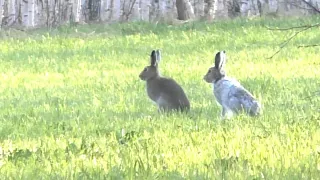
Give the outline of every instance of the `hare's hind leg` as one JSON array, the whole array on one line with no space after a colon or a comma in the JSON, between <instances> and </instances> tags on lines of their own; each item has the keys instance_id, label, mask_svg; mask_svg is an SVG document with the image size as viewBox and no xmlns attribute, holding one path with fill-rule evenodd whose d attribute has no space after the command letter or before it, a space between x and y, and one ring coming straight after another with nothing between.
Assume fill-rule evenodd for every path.
<instances>
[{"instance_id":1,"label":"hare's hind leg","mask_svg":"<svg viewBox=\"0 0 320 180\"><path fill-rule=\"evenodd\" d=\"M250 107L249 111L249 115L252 116L258 116L262 114L261 110L261 106L258 102L254 102L254 104Z\"/></svg>"},{"instance_id":2,"label":"hare's hind leg","mask_svg":"<svg viewBox=\"0 0 320 180\"><path fill-rule=\"evenodd\" d=\"M232 109L231 111L230 109L226 107L222 107L221 118L224 119L230 119L233 115Z\"/></svg>"}]
</instances>

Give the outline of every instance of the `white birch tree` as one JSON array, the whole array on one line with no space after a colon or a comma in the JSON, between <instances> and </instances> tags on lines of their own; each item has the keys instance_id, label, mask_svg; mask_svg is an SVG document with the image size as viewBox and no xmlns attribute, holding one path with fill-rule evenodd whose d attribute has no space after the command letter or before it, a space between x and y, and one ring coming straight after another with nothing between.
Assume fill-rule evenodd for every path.
<instances>
[{"instance_id":1,"label":"white birch tree","mask_svg":"<svg viewBox=\"0 0 320 180\"><path fill-rule=\"evenodd\" d=\"M0 31L2 27L3 11L3 8L4 0L0 0Z\"/></svg>"},{"instance_id":2,"label":"white birch tree","mask_svg":"<svg viewBox=\"0 0 320 180\"><path fill-rule=\"evenodd\" d=\"M226 2L226 0L215 0L214 2L213 9L214 19L216 19L227 18L228 16L228 8Z\"/></svg>"},{"instance_id":3,"label":"white birch tree","mask_svg":"<svg viewBox=\"0 0 320 180\"><path fill-rule=\"evenodd\" d=\"M145 21L149 21L150 8L151 4L150 0L140 0L139 3L139 8L140 20Z\"/></svg>"},{"instance_id":4,"label":"white birch tree","mask_svg":"<svg viewBox=\"0 0 320 180\"><path fill-rule=\"evenodd\" d=\"M16 12L16 0L9 0L8 3L8 13L7 22L9 26L14 24L16 20L17 13Z\"/></svg>"},{"instance_id":5,"label":"white birch tree","mask_svg":"<svg viewBox=\"0 0 320 180\"><path fill-rule=\"evenodd\" d=\"M81 9L82 5L81 4L81 0L74 0L72 11L73 11L72 14L73 12L74 22L78 23L79 22L80 22L81 13ZM103 7L102 4L101 7ZM104 2L103 0L102 2Z\"/></svg>"},{"instance_id":6,"label":"white birch tree","mask_svg":"<svg viewBox=\"0 0 320 180\"><path fill-rule=\"evenodd\" d=\"M179 20L183 20L194 19L195 17L193 8L189 0L176 0L176 6L178 13L178 18Z\"/></svg>"},{"instance_id":7,"label":"white birch tree","mask_svg":"<svg viewBox=\"0 0 320 180\"><path fill-rule=\"evenodd\" d=\"M70 22L84 22L92 20L100 20L104 22L135 21L149 21L153 22L162 21L169 23L174 22L179 22L178 19L184 20L191 19L200 19L204 17L208 20L237 17L240 14L245 17L264 15L282 15L286 16L291 15L308 15L320 12L320 0L0 0L0 24L3 26L10 26L15 25L30 28L38 26L45 26L50 27L59 25Z\"/></svg>"},{"instance_id":8,"label":"white birch tree","mask_svg":"<svg viewBox=\"0 0 320 180\"><path fill-rule=\"evenodd\" d=\"M28 0L28 20L27 27L34 27L35 25L35 0Z\"/></svg>"}]
</instances>

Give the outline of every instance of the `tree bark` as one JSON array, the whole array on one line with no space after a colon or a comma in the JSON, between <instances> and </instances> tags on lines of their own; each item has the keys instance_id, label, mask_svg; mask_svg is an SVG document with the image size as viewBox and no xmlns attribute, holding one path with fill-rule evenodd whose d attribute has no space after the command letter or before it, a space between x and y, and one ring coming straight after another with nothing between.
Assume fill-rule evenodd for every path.
<instances>
[{"instance_id":1,"label":"tree bark","mask_svg":"<svg viewBox=\"0 0 320 180\"><path fill-rule=\"evenodd\" d=\"M2 29L2 25L3 13L3 8L4 0L0 0L0 31Z\"/></svg>"},{"instance_id":2,"label":"tree bark","mask_svg":"<svg viewBox=\"0 0 320 180\"><path fill-rule=\"evenodd\" d=\"M14 25L27 27L31 28L37 26L45 26L50 27L72 22L77 22L98 20L106 22L133 21L150 21L155 22L162 21L168 23L175 23L179 20L198 19L205 17L209 20L233 17L237 17L240 14L246 17L261 15L269 15L302 16L316 14L320 8L320 0L0 0L0 22L1 26L10 26Z\"/></svg>"},{"instance_id":3,"label":"tree bark","mask_svg":"<svg viewBox=\"0 0 320 180\"><path fill-rule=\"evenodd\" d=\"M81 12L81 6L82 8L81 4L81 0L74 0L73 8L73 12L74 22L78 23L80 22Z\"/></svg>"},{"instance_id":4,"label":"tree bark","mask_svg":"<svg viewBox=\"0 0 320 180\"><path fill-rule=\"evenodd\" d=\"M207 20L209 21L213 20L214 16L214 4L213 0L206 0L206 5L205 12Z\"/></svg>"},{"instance_id":5,"label":"tree bark","mask_svg":"<svg viewBox=\"0 0 320 180\"><path fill-rule=\"evenodd\" d=\"M8 4L9 8L8 9L7 24L10 26L14 24L16 20L16 1L14 0L8 0Z\"/></svg>"},{"instance_id":6,"label":"tree bark","mask_svg":"<svg viewBox=\"0 0 320 180\"><path fill-rule=\"evenodd\" d=\"M121 1L119 0L112 0L112 8L111 6L112 11L110 20L113 21L119 21L121 16Z\"/></svg>"},{"instance_id":7,"label":"tree bark","mask_svg":"<svg viewBox=\"0 0 320 180\"><path fill-rule=\"evenodd\" d=\"M195 5L195 16L196 16L201 19L203 16L204 18L205 12L204 10L205 8L204 0L198 0L197 2L196 0L194 7Z\"/></svg>"},{"instance_id":8,"label":"tree bark","mask_svg":"<svg viewBox=\"0 0 320 180\"><path fill-rule=\"evenodd\" d=\"M34 27L35 25L35 14L34 16L35 8L35 0L28 0L28 20L27 27Z\"/></svg>"},{"instance_id":9,"label":"tree bark","mask_svg":"<svg viewBox=\"0 0 320 180\"><path fill-rule=\"evenodd\" d=\"M215 0L214 3L214 10L213 15L214 13L214 19L223 19L228 17L228 8L226 4L226 0Z\"/></svg>"},{"instance_id":10,"label":"tree bark","mask_svg":"<svg viewBox=\"0 0 320 180\"><path fill-rule=\"evenodd\" d=\"M150 0L140 0L139 4L139 8L140 20L145 21L149 21L150 5L151 5Z\"/></svg>"},{"instance_id":11,"label":"tree bark","mask_svg":"<svg viewBox=\"0 0 320 180\"><path fill-rule=\"evenodd\" d=\"M180 20L184 20L193 19L195 17L193 9L189 0L176 0L176 6L178 14L178 19Z\"/></svg>"}]
</instances>

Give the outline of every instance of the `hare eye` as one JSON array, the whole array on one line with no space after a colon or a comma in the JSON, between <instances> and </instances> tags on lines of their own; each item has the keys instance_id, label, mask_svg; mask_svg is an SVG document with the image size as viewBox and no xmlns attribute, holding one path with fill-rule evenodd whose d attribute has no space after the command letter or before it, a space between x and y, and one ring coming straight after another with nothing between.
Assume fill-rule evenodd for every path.
<instances>
[{"instance_id":1,"label":"hare eye","mask_svg":"<svg viewBox=\"0 0 320 180\"><path fill-rule=\"evenodd\" d=\"M211 73L211 70L208 70L208 73Z\"/></svg>"},{"instance_id":2,"label":"hare eye","mask_svg":"<svg viewBox=\"0 0 320 180\"><path fill-rule=\"evenodd\" d=\"M147 68L144 68L144 71L147 71Z\"/></svg>"}]
</instances>

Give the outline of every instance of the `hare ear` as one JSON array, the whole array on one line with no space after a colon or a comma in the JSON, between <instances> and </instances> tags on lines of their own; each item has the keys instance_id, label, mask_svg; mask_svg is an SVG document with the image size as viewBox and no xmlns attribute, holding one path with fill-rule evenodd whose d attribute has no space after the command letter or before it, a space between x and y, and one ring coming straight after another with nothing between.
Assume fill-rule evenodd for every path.
<instances>
[{"instance_id":1,"label":"hare ear","mask_svg":"<svg viewBox=\"0 0 320 180\"><path fill-rule=\"evenodd\" d=\"M215 67L220 70L223 69L226 62L226 58L225 51L222 51L218 52L215 56Z\"/></svg>"},{"instance_id":2,"label":"hare ear","mask_svg":"<svg viewBox=\"0 0 320 180\"><path fill-rule=\"evenodd\" d=\"M159 64L161 59L161 51L158 49L156 52L156 58L157 64Z\"/></svg>"},{"instance_id":3,"label":"hare ear","mask_svg":"<svg viewBox=\"0 0 320 180\"><path fill-rule=\"evenodd\" d=\"M155 50L154 49L151 53L150 58L151 62L151 66L157 66L157 54Z\"/></svg>"}]
</instances>

